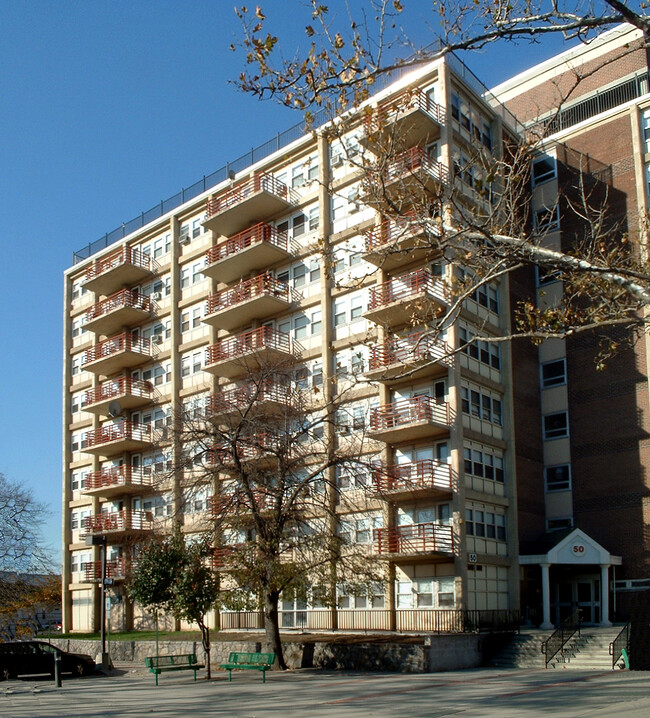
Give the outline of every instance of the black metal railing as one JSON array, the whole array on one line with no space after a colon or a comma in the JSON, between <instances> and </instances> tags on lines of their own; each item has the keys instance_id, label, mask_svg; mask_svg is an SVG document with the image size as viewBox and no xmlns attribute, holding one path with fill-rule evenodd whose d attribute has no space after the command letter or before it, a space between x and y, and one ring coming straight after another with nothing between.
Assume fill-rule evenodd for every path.
<instances>
[{"instance_id":1,"label":"black metal railing","mask_svg":"<svg viewBox=\"0 0 650 718\"><path fill-rule=\"evenodd\" d=\"M615 669L617 663L622 656L628 668L629 666L630 629L630 625L628 622L621 630L614 640L614 641L609 644L609 653L612 658L612 669Z\"/></svg>"},{"instance_id":2,"label":"black metal railing","mask_svg":"<svg viewBox=\"0 0 650 718\"><path fill-rule=\"evenodd\" d=\"M562 651L570 639L576 634L580 637L580 609L575 609L570 616L566 618L554 632L541 645L541 651L545 656L545 666L547 667L550 662L558 653Z\"/></svg>"}]
</instances>

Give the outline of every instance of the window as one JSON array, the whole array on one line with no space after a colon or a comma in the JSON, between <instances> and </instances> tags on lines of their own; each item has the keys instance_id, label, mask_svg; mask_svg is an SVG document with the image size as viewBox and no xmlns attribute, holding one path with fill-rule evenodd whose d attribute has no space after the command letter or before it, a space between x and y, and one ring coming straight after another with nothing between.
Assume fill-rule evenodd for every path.
<instances>
[{"instance_id":1,"label":"window","mask_svg":"<svg viewBox=\"0 0 650 718\"><path fill-rule=\"evenodd\" d=\"M318 224L318 208L316 207L298 213L286 219L281 221L276 224L278 231L286 233L289 239L295 239L303 235L307 232L307 227L310 230L317 228ZM312 223L314 223L315 227L311 227Z\"/></svg>"},{"instance_id":2,"label":"window","mask_svg":"<svg viewBox=\"0 0 650 718\"><path fill-rule=\"evenodd\" d=\"M532 184L535 186L555 178L556 176L556 160L554 156L545 155L533 161L532 168Z\"/></svg>"},{"instance_id":3,"label":"window","mask_svg":"<svg viewBox=\"0 0 650 718\"><path fill-rule=\"evenodd\" d=\"M568 413L565 411L545 415L543 419L544 440L567 437L568 435Z\"/></svg>"},{"instance_id":4,"label":"window","mask_svg":"<svg viewBox=\"0 0 650 718\"><path fill-rule=\"evenodd\" d=\"M502 405L501 398L497 398L486 390L472 384L461 388L461 404L463 413L499 426L503 426Z\"/></svg>"},{"instance_id":5,"label":"window","mask_svg":"<svg viewBox=\"0 0 650 718\"><path fill-rule=\"evenodd\" d=\"M374 529L383 527L383 517L379 514L365 514L367 515L359 514L342 518L339 525L339 535L344 542L350 544L366 544L372 542Z\"/></svg>"},{"instance_id":6,"label":"window","mask_svg":"<svg viewBox=\"0 0 650 718\"><path fill-rule=\"evenodd\" d=\"M499 344L485 340L481 340L475 339L475 333L471 330L462 326L459 329L459 349L465 355L476 360L489 367L500 370L501 366L500 361L500 348Z\"/></svg>"},{"instance_id":7,"label":"window","mask_svg":"<svg viewBox=\"0 0 650 718\"><path fill-rule=\"evenodd\" d=\"M172 498L170 494L153 497L144 499L142 502L143 511L151 512L155 518L160 518L172 516Z\"/></svg>"},{"instance_id":8,"label":"window","mask_svg":"<svg viewBox=\"0 0 650 718\"><path fill-rule=\"evenodd\" d=\"M398 581L396 589L397 609L412 608L453 608L455 603L454 578L450 577L440 578L425 577L409 581Z\"/></svg>"},{"instance_id":9,"label":"window","mask_svg":"<svg viewBox=\"0 0 650 718\"><path fill-rule=\"evenodd\" d=\"M564 464L550 467L546 467L544 471L545 475L545 484L547 492L562 491L571 490L570 464Z\"/></svg>"},{"instance_id":10,"label":"window","mask_svg":"<svg viewBox=\"0 0 650 718\"><path fill-rule=\"evenodd\" d=\"M70 487L72 491L77 491L82 489L85 487L86 477L91 470L87 469L72 471L70 477Z\"/></svg>"},{"instance_id":11,"label":"window","mask_svg":"<svg viewBox=\"0 0 650 718\"><path fill-rule=\"evenodd\" d=\"M645 110L642 115L642 129L645 147L645 153L650 153L650 110Z\"/></svg>"},{"instance_id":12,"label":"window","mask_svg":"<svg viewBox=\"0 0 650 718\"><path fill-rule=\"evenodd\" d=\"M504 482L504 462L502 454L498 450L479 444L471 443L464 446L464 468L465 474L502 483Z\"/></svg>"},{"instance_id":13,"label":"window","mask_svg":"<svg viewBox=\"0 0 650 718\"><path fill-rule=\"evenodd\" d=\"M335 301L334 304L333 318L335 327L349 324L363 320L363 313L365 309L364 304L364 294L357 292L345 296Z\"/></svg>"},{"instance_id":14,"label":"window","mask_svg":"<svg viewBox=\"0 0 650 718\"><path fill-rule=\"evenodd\" d=\"M340 489L350 489L363 488L368 486L370 482L369 471L368 467L360 464L344 464L336 466L337 484Z\"/></svg>"},{"instance_id":15,"label":"window","mask_svg":"<svg viewBox=\"0 0 650 718\"><path fill-rule=\"evenodd\" d=\"M478 537L506 541L505 515L496 512L492 510L474 509L466 509L466 531L467 535Z\"/></svg>"},{"instance_id":16,"label":"window","mask_svg":"<svg viewBox=\"0 0 650 718\"><path fill-rule=\"evenodd\" d=\"M189 308L185 311L181 313L181 332L186 332L203 326L202 320L205 310L205 302Z\"/></svg>"},{"instance_id":17,"label":"window","mask_svg":"<svg viewBox=\"0 0 650 718\"><path fill-rule=\"evenodd\" d=\"M181 358L181 376L185 377L196 374L202 370L205 358L205 350L202 349L197 351L185 354Z\"/></svg>"},{"instance_id":18,"label":"window","mask_svg":"<svg viewBox=\"0 0 650 718\"><path fill-rule=\"evenodd\" d=\"M547 388L564 384L566 383L566 361L563 357L562 359L552 361L542 364L541 368L542 388Z\"/></svg>"},{"instance_id":19,"label":"window","mask_svg":"<svg viewBox=\"0 0 650 718\"><path fill-rule=\"evenodd\" d=\"M352 595L345 586L337 587L337 604L339 609L382 609L385 607L384 588L382 584L376 583L368 587L368 593L364 595Z\"/></svg>"},{"instance_id":20,"label":"window","mask_svg":"<svg viewBox=\"0 0 650 718\"><path fill-rule=\"evenodd\" d=\"M535 211L534 217L535 221L535 228L538 233L549 232L559 229L560 224L559 207L557 204L555 207L551 208L543 207Z\"/></svg>"},{"instance_id":21,"label":"window","mask_svg":"<svg viewBox=\"0 0 650 718\"><path fill-rule=\"evenodd\" d=\"M571 528L573 525L573 517L560 517L562 518L547 519L546 523L548 531L558 530L566 528Z\"/></svg>"},{"instance_id":22,"label":"window","mask_svg":"<svg viewBox=\"0 0 650 718\"><path fill-rule=\"evenodd\" d=\"M212 495L212 488L208 486L204 487L185 490L183 495L184 513L187 514L194 514L207 511L209 506L209 500Z\"/></svg>"},{"instance_id":23,"label":"window","mask_svg":"<svg viewBox=\"0 0 650 718\"><path fill-rule=\"evenodd\" d=\"M451 102L451 115L461 133L467 138L480 143L490 151L492 147L492 142L491 123L489 119L481 114L476 107L472 107L470 102L458 92L452 91Z\"/></svg>"}]
</instances>

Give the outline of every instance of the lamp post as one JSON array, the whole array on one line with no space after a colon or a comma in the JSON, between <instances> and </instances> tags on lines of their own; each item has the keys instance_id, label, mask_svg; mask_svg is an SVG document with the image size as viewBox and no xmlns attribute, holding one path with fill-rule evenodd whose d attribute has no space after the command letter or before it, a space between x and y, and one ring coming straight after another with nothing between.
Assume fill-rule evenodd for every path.
<instances>
[{"instance_id":1,"label":"lamp post","mask_svg":"<svg viewBox=\"0 0 650 718\"><path fill-rule=\"evenodd\" d=\"M106 650L106 586L112 583L112 579L107 579L107 541L106 536L88 535L85 539L86 545L91 546L101 546L101 609L100 613L101 661L101 667L104 672L108 671L111 667L110 657Z\"/></svg>"}]
</instances>

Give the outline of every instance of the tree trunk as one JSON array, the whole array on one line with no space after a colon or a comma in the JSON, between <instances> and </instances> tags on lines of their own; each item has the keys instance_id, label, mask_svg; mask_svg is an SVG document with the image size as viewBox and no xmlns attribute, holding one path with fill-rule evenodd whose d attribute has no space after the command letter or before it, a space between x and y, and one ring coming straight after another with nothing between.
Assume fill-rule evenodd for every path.
<instances>
[{"instance_id":1,"label":"tree trunk","mask_svg":"<svg viewBox=\"0 0 650 718\"><path fill-rule=\"evenodd\" d=\"M279 628L279 615L278 611L279 595L277 592L269 592L265 594L264 615L264 625L267 645L269 650L275 653L276 657L276 661L275 665L285 671L287 667L284 660Z\"/></svg>"},{"instance_id":2,"label":"tree trunk","mask_svg":"<svg viewBox=\"0 0 650 718\"><path fill-rule=\"evenodd\" d=\"M210 650L211 650L209 628L206 624L200 623L200 627L202 635L202 644L204 652L205 657L206 671L206 680L211 680L211 673Z\"/></svg>"}]
</instances>

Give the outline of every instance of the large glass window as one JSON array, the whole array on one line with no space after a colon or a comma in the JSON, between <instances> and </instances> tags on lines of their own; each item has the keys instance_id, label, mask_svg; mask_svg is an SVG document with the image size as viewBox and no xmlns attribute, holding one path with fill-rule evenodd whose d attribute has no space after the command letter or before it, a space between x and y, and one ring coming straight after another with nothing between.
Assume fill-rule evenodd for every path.
<instances>
[{"instance_id":1,"label":"large glass window","mask_svg":"<svg viewBox=\"0 0 650 718\"><path fill-rule=\"evenodd\" d=\"M544 439L551 439L567 437L569 428L568 419L568 413L564 411L544 415L543 420Z\"/></svg>"}]
</instances>

